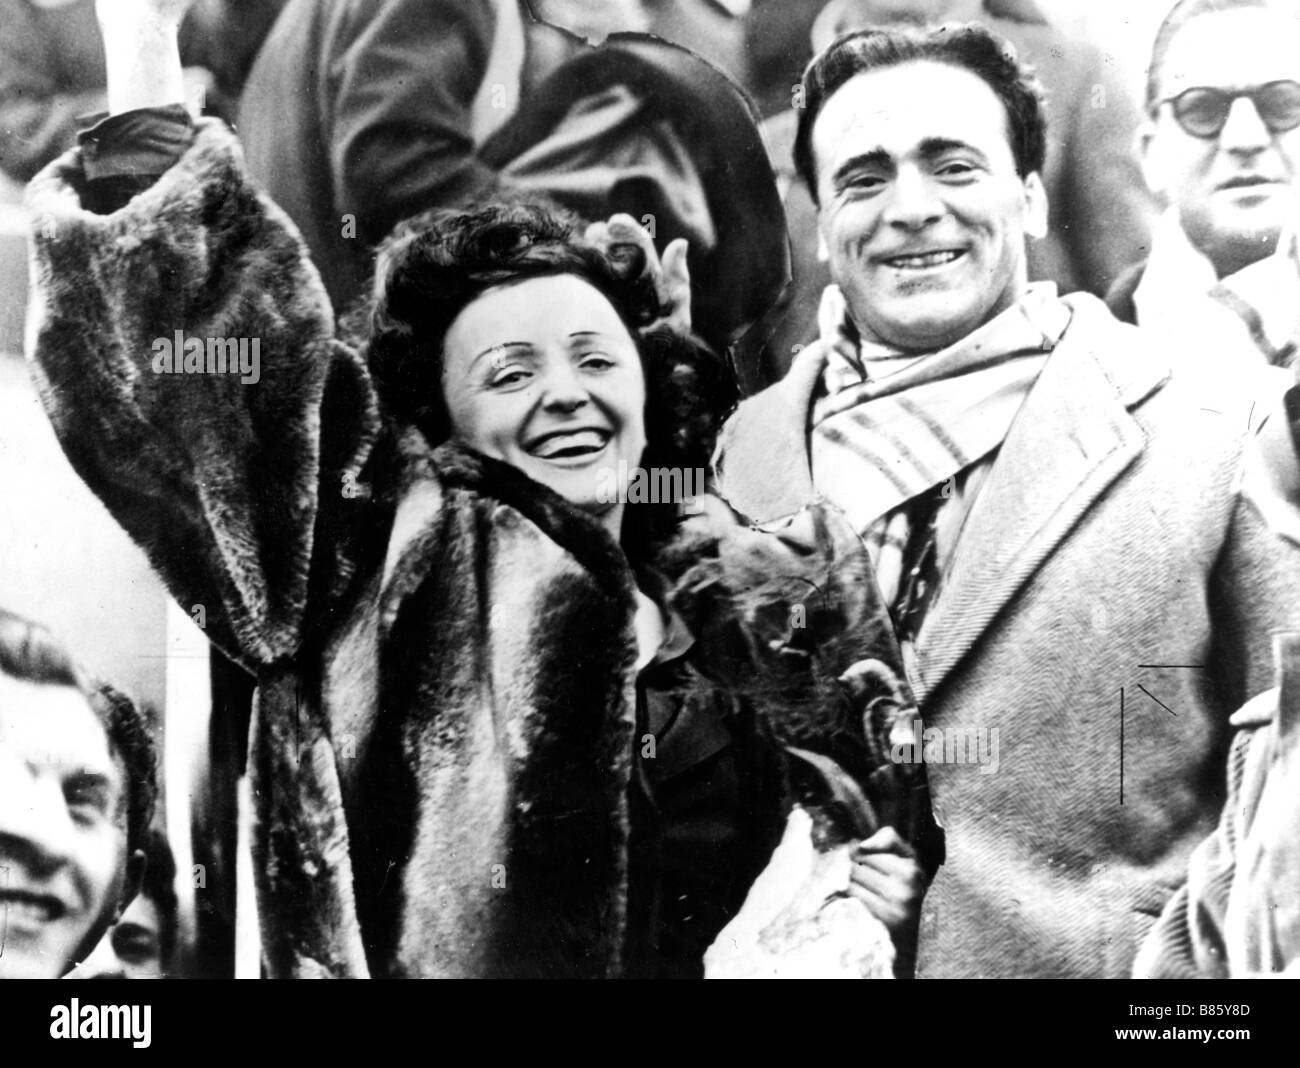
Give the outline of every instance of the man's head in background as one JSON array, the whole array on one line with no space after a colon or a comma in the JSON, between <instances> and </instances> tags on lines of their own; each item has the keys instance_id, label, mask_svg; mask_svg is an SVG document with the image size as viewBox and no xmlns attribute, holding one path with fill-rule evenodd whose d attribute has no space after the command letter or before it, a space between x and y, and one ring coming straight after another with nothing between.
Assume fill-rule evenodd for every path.
<instances>
[{"instance_id":1,"label":"man's head in background","mask_svg":"<svg viewBox=\"0 0 1300 1068\"><path fill-rule=\"evenodd\" d=\"M145 837L156 795L156 759L150 735L131 701L108 686L93 686L69 655L42 626L0 610L0 918L5 950L0 960L0 978L58 978L87 955L136 894L143 870Z\"/></svg>"},{"instance_id":2,"label":"man's head in background","mask_svg":"<svg viewBox=\"0 0 1300 1068\"><path fill-rule=\"evenodd\" d=\"M167 838L154 826L149 831L145 843L145 864L143 880L140 890L120 918L104 935L89 957L76 968L70 977L92 979L159 979L172 973L177 930L178 902L174 883L176 873L175 862Z\"/></svg>"},{"instance_id":3,"label":"man's head in background","mask_svg":"<svg viewBox=\"0 0 1300 1068\"><path fill-rule=\"evenodd\" d=\"M1179 0L1164 21L1155 40L1146 91L1147 120L1139 134L1139 152L1146 181L1154 193L1177 210L1183 232L1223 278L1275 252L1281 231L1296 212L1297 166L1300 162L1300 5L1282 0Z\"/></svg>"},{"instance_id":4,"label":"man's head in background","mask_svg":"<svg viewBox=\"0 0 1300 1068\"><path fill-rule=\"evenodd\" d=\"M1046 132L1040 92L1004 41L981 27L971 26L927 32L866 31L842 38L812 61L803 79L804 98L795 145L795 162L817 205L819 231L833 280L843 289L853 321L864 338L909 352L950 346L1020 299L1029 284L1025 238L1047 233L1047 201L1041 178L1046 149Z\"/></svg>"}]
</instances>

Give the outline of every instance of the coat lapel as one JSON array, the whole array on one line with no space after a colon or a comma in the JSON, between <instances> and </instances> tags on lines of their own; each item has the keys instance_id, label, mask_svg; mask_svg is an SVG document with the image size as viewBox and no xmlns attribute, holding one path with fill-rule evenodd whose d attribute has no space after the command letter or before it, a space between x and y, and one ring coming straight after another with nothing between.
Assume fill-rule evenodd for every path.
<instances>
[{"instance_id":1,"label":"coat lapel","mask_svg":"<svg viewBox=\"0 0 1300 1068\"><path fill-rule=\"evenodd\" d=\"M918 636L916 688L921 701L936 690L1012 598L1058 546L1085 513L1143 451L1144 433L1128 409L1168 379L1168 368L1134 343L1136 332L1116 324L1097 301L1075 295L1073 321L1016 418L962 531L942 588Z\"/></svg>"}]
</instances>

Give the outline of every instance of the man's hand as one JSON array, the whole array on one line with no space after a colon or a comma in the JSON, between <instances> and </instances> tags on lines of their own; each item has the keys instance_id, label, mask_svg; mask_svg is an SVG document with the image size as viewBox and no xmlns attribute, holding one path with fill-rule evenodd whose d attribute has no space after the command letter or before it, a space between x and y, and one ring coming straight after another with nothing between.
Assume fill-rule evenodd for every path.
<instances>
[{"instance_id":1,"label":"man's hand","mask_svg":"<svg viewBox=\"0 0 1300 1068\"><path fill-rule=\"evenodd\" d=\"M653 278L660 301L668 311L661 321L688 334L692 325L690 303L691 293L688 263L688 241L680 237L668 245L661 261L649 232L630 215L617 213L606 222L592 223L585 232L585 239L610 254L622 246L633 246L641 249L646 259L646 270Z\"/></svg>"},{"instance_id":2,"label":"man's hand","mask_svg":"<svg viewBox=\"0 0 1300 1068\"><path fill-rule=\"evenodd\" d=\"M885 827L853 848L849 889L888 930L895 947L901 975L904 970L910 972L914 960L921 901L925 888L925 880L914 849L891 827Z\"/></svg>"}]
</instances>

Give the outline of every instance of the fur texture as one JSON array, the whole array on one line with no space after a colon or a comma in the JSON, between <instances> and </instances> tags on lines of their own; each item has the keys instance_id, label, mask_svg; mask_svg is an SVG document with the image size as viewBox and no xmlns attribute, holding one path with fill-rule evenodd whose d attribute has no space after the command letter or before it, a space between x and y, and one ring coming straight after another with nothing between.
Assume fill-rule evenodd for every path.
<instances>
[{"instance_id":1,"label":"fur texture","mask_svg":"<svg viewBox=\"0 0 1300 1068\"><path fill-rule=\"evenodd\" d=\"M595 520L509 466L386 425L365 367L333 334L331 310L292 224L247 182L232 135L206 123L182 161L118 212L98 217L79 207L80 155L67 155L32 182L35 309L29 347L44 402L72 464L141 546L185 609L204 605L208 636L259 677L249 764L257 807L254 842L264 957L271 976L600 976L622 974L627 931L629 807L635 721L634 578L621 551ZM776 537L744 529L718 501L710 501L655 565L667 600L685 617L716 671L699 685L743 691L787 739L836 756L859 778L870 757L859 708L839 697L836 678L886 637L862 544L816 512ZM154 374L153 341L185 336L260 338L262 364L256 385L213 374ZM806 607L806 633L791 613Z\"/></svg>"}]
</instances>

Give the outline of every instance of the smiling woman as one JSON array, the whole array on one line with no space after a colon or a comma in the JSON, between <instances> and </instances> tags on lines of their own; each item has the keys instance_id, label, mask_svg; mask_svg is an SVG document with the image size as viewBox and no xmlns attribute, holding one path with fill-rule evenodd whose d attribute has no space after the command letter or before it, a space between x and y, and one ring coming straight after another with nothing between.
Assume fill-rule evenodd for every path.
<instances>
[{"instance_id":1,"label":"smiling woman","mask_svg":"<svg viewBox=\"0 0 1300 1068\"><path fill-rule=\"evenodd\" d=\"M379 251L376 296L367 329L367 358L392 415L418 426L433 443L453 437L485 455L507 462L586 510L596 512L615 539L621 538L626 483L643 462L687 471L707 464L712 432L734 399L734 389L717 358L679 331L669 329L644 248L632 242L619 245L616 258L576 239L572 221L537 202L518 201L461 212L440 211L406 222ZM674 510L644 509L629 537L663 533L662 524L673 522Z\"/></svg>"},{"instance_id":2,"label":"smiling woman","mask_svg":"<svg viewBox=\"0 0 1300 1068\"><path fill-rule=\"evenodd\" d=\"M704 950L734 913L777 842L793 793L781 742L821 756L810 765L869 794L904 684L840 686L850 667L867 656L898 665L864 545L835 513L810 507L775 533L759 533L706 493L689 518L671 501L626 506L607 478L630 479L641 465L684 472L706 467L716 427L735 393L719 359L680 328L659 293L681 292L685 249L670 244L658 266L647 234L613 219L589 241L574 219L532 202L497 204L418 217L400 227L379 251L372 302L340 333L297 232L249 180L230 130L163 107L175 79L151 78L145 56L184 2L136 0L134 11L153 10L144 29L105 2L123 111L93 131L97 150L74 152L36 178L29 191L38 266L33 357L54 426L76 469L141 545L180 603L206 607L206 635L259 679L248 767L259 809L254 844L264 959L271 976L521 976L700 975ZM260 338L260 377L152 374L150 341L184 336ZM879 946L890 939L870 900L914 910L920 878L902 855L875 898L863 890L858 909ZM136 189L105 192L143 141L168 157ZM861 811L855 821L822 820L823 839L865 836L872 821ZM875 852L908 851L895 837Z\"/></svg>"},{"instance_id":3,"label":"smiling woman","mask_svg":"<svg viewBox=\"0 0 1300 1068\"><path fill-rule=\"evenodd\" d=\"M259 913L269 970L275 975L700 975L705 948L736 912L775 844L791 801L781 740L823 753L865 790L881 745L863 732L862 693L849 700L836 678L889 636L863 545L836 515L809 510L776 535L749 530L716 498L703 497L689 520L674 501L625 505L628 493L602 494L602 474L703 468L731 389L717 357L659 318L663 309L639 251L608 252L580 238L572 221L535 204L496 205L413 220L381 250L373 306L352 325L365 335L355 352L334 335L295 235L238 171L230 133L210 125L159 182L110 215L96 216L68 202L61 172L33 185L33 199L60 213L59 239L84 249L108 313L126 328L120 345L103 349L78 270L47 271L35 358L64 447L184 604L205 604L208 634L260 678L251 764L260 803ZM142 282L159 258L181 264L182 329L201 334L215 317L263 338L261 380L147 374L149 347L171 300ZM178 222L173 209L218 191L240 223L213 227L203 207ZM87 436L84 403L106 412L125 439ZM125 260L115 234L144 226L149 234ZM52 343L70 329L86 346ZM136 381L129 398L113 382Z\"/></svg>"},{"instance_id":4,"label":"smiling woman","mask_svg":"<svg viewBox=\"0 0 1300 1068\"><path fill-rule=\"evenodd\" d=\"M645 388L639 353L633 339L606 298L578 276L535 277L485 294L458 315L447 335L444 354L444 387L453 426L465 428L464 439L479 451L510 463L584 508L594 507L599 471L637 466L646 445L644 424ZM603 512L614 536L621 534L622 506L612 505ZM512 316L503 313L516 308L523 314ZM516 335L536 340L507 340Z\"/></svg>"}]
</instances>

